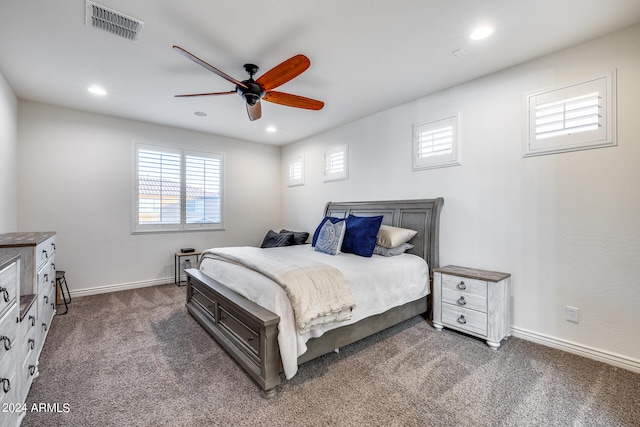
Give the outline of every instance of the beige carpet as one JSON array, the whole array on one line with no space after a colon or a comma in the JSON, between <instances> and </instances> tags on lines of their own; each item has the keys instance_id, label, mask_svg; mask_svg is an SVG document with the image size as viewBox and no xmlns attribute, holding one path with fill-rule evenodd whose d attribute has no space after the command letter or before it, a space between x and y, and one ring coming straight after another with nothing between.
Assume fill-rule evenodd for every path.
<instances>
[{"instance_id":1,"label":"beige carpet","mask_svg":"<svg viewBox=\"0 0 640 427\"><path fill-rule=\"evenodd\" d=\"M294 379L283 382L275 399L268 401L261 398L258 387L194 321L184 307L185 289L169 285L73 299L68 315L56 316L40 360L40 376L36 378L28 397L28 408L34 403L68 404L68 412L28 412L22 426L437 426L640 426L640 375L631 372L515 338L509 338L497 352L489 349L482 341L450 331L437 332L420 316L341 350L303 365Z\"/></svg>"}]
</instances>

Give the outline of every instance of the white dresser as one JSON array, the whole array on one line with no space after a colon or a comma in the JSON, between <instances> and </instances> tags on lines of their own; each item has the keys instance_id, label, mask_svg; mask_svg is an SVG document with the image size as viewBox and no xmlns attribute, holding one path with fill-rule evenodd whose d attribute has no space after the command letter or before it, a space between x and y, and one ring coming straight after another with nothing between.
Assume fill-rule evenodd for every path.
<instances>
[{"instance_id":1,"label":"white dresser","mask_svg":"<svg viewBox=\"0 0 640 427\"><path fill-rule=\"evenodd\" d=\"M38 376L38 360L55 314L56 277L55 256L55 232L23 232L0 234L0 257L18 257L19 261L14 268L17 278L14 312L10 316L15 321L15 342L12 340L12 351L15 347L12 359L7 366L13 366L13 374L15 378L15 388L12 384L13 400L14 404L24 404L34 378ZM14 424L11 420L7 426L19 424L26 412L18 412ZM5 427L4 420L0 423L0 427ZM4 299L0 290L0 300Z\"/></svg>"},{"instance_id":2,"label":"white dresser","mask_svg":"<svg viewBox=\"0 0 640 427\"><path fill-rule=\"evenodd\" d=\"M0 412L0 427L17 426L20 418L19 381L19 373L17 367L20 361L19 328L19 282L20 256L0 256Z\"/></svg>"},{"instance_id":3,"label":"white dresser","mask_svg":"<svg viewBox=\"0 0 640 427\"><path fill-rule=\"evenodd\" d=\"M433 325L436 329L441 330L446 327L485 339L490 348L497 349L504 338L510 335L511 327L509 273L504 273L454 266L449 266L434 269L433 310Z\"/></svg>"}]
</instances>

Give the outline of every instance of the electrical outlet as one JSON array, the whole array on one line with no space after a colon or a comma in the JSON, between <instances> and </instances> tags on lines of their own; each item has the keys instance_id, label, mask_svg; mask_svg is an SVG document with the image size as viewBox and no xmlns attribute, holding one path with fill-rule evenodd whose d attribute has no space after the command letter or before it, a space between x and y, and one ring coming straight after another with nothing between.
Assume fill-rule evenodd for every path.
<instances>
[{"instance_id":1,"label":"electrical outlet","mask_svg":"<svg viewBox=\"0 0 640 427\"><path fill-rule=\"evenodd\" d=\"M566 320L572 322L579 323L579 308L568 306L566 306Z\"/></svg>"}]
</instances>

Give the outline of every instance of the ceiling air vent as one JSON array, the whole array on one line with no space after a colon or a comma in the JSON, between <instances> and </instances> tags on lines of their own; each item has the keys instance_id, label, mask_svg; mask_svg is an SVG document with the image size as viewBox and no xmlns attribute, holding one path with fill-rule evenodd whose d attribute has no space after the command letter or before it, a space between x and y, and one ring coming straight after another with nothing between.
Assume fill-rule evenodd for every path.
<instances>
[{"instance_id":1,"label":"ceiling air vent","mask_svg":"<svg viewBox=\"0 0 640 427\"><path fill-rule=\"evenodd\" d=\"M86 14L85 23L90 26L107 31L123 38L134 41L139 41L144 26L144 22L88 0L86 0Z\"/></svg>"}]
</instances>

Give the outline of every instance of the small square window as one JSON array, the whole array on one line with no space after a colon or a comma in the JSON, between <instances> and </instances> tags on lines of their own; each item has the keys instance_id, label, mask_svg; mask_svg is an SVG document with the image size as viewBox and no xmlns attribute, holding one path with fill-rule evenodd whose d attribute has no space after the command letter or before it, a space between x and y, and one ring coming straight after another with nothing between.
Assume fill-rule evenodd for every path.
<instances>
[{"instance_id":1,"label":"small square window","mask_svg":"<svg viewBox=\"0 0 640 427\"><path fill-rule=\"evenodd\" d=\"M290 159L288 165L288 186L291 187L296 186L300 186L304 185L304 156L299 156Z\"/></svg>"},{"instance_id":2,"label":"small square window","mask_svg":"<svg viewBox=\"0 0 640 427\"><path fill-rule=\"evenodd\" d=\"M325 159L324 178L324 182L328 182L340 180L346 180L348 177L348 153L346 144L342 144L326 149L324 159Z\"/></svg>"},{"instance_id":3,"label":"small square window","mask_svg":"<svg viewBox=\"0 0 640 427\"><path fill-rule=\"evenodd\" d=\"M427 169L460 165L458 133L458 114L447 118L425 123L419 124L413 126L413 170Z\"/></svg>"},{"instance_id":4,"label":"small square window","mask_svg":"<svg viewBox=\"0 0 640 427\"><path fill-rule=\"evenodd\" d=\"M525 134L524 157L611 146L616 146L615 133L615 71L589 79L525 94Z\"/></svg>"}]
</instances>

